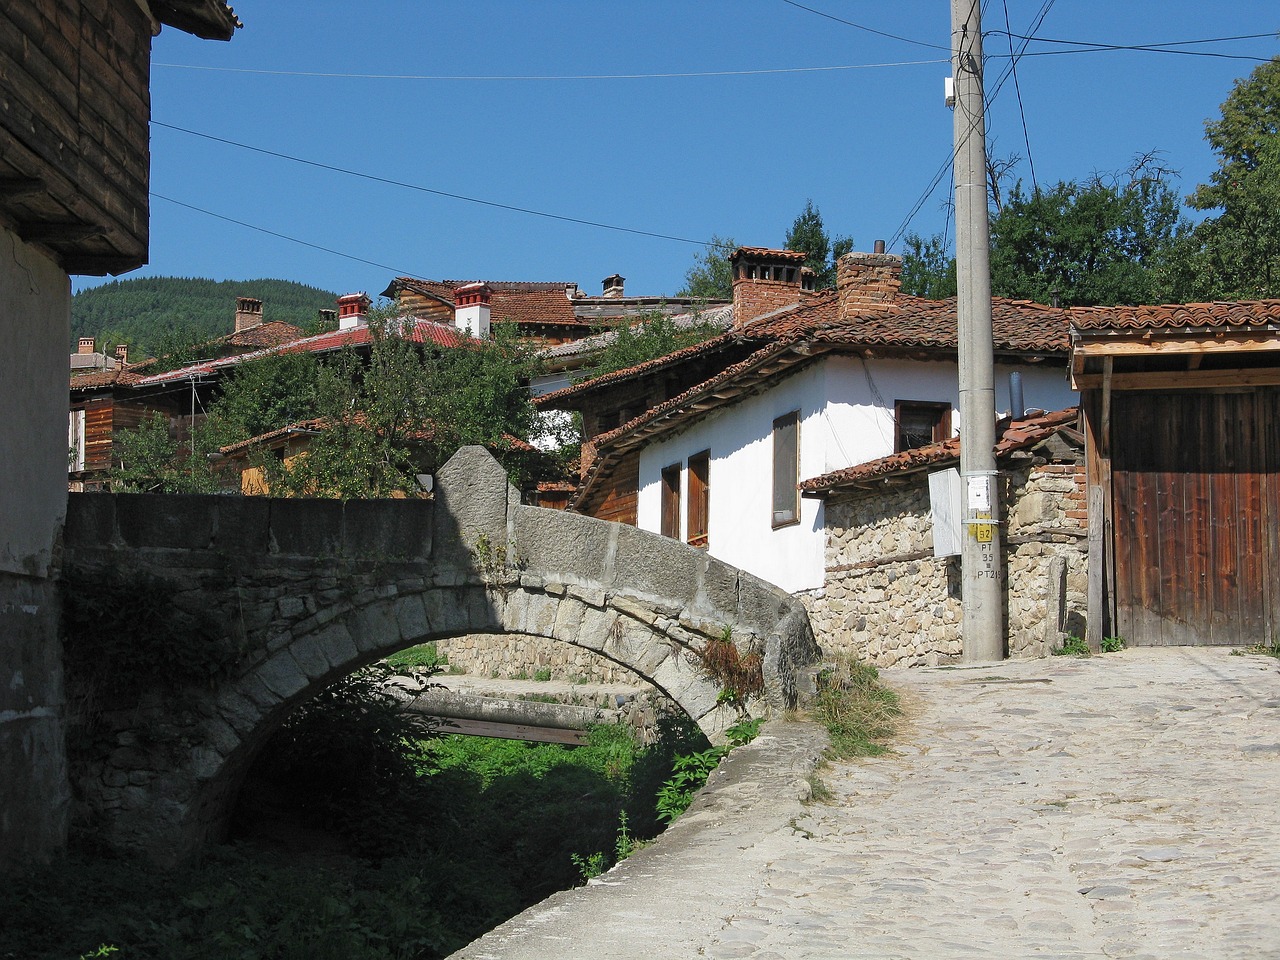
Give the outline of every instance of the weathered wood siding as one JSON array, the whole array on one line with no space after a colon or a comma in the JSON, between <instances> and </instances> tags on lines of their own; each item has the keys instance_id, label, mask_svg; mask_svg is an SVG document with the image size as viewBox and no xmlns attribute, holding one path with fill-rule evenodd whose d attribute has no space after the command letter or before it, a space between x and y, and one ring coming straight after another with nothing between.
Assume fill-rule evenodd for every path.
<instances>
[{"instance_id":1,"label":"weathered wood siding","mask_svg":"<svg viewBox=\"0 0 1280 960\"><path fill-rule=\"evenodd\" d=\"M581 511L597 518L634 525L637 523L638 500L639 452L626 455L613 469L609 476L601 483L591 502L582 506Z\"/></svg>"},{"instance_id":2,"label":"weathered wood siding","mask_svg":"<svg viewBox=\"0 0 1280 960\"><path fill-rule=\"evenodd\" d=\"M150 20L138 3L109 0L27 0L0 4L0 68L5 94L0 100L0 178L39 184L36 191L9 196L0 205L24 239L41 243L59 255L67 272L90 274L121 271L146 263L148 228Z\"/></svg>"},{"instance_id":3,"label":"weathered wood siding","mask_svg":"<svg viewBox=\"0 0 1280 960\"><path fill-rule=\"evenodd\" d=\"M1135 645L1232 645L1270 642L1276 635L1280 505L1276 480L1280 454L1280 391L1272 387L1237 391L1115 394L1112 421L1112 479L1117 633Z\"/></svg>"}]
</instances>

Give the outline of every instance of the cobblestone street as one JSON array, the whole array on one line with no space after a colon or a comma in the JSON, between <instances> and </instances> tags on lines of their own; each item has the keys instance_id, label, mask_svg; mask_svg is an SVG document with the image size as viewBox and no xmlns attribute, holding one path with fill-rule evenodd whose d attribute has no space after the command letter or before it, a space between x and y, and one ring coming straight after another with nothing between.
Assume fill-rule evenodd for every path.
<instances>
[{"instance_id":1,"label":"cobblestone street","mask_svg":"<svg viewBox=\"0 0 1280 960\"><path fill-rule=\"evenodd\" d=\"M803 778L821 738L810 724L774 724L753 746L736 751L700 801L660 840L587 887L555 895L455 955L462 958L695 957L789 960L793 958L1205 958L1280 958L1280 826L1273 812L1280 786L1280 663L1264 656L1233 656L1221 649L1132 650L1088 659L1054 658L975 667L883 671L882 676L903 694L911 718L891 757L831 765L821 774L833 795L827 803L802 804Z\"/></svg>"}]
</instances>

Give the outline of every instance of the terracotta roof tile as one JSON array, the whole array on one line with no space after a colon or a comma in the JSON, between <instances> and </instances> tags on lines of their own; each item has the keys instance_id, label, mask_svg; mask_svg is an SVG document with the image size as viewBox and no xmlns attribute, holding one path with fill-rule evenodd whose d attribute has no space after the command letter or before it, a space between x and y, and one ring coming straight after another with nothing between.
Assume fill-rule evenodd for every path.
<instances>
[{"instance_id":1,"label":"terracotta roof tile","mask_svg":"<svg viewBox=\"0 0 1280 960\"><path fill-rule=\"evenodd\" d=\"M212 342L247 348L263 348L275 346L305 337L307 333L300 328L282 321L272 321L218 338Z\"/></svg>"},{"instance_id":2,"label":"terracotta roof tile","mask_svg":"<svg viewBox=\"0 0 1280 960\"><path fill-rule=\"evenodd\" d=\"M577 287L574 283L457 280L430 280L402 277L393 282L384 295L389 295L401 289L433 297L452 304L455 290L459 287L483 281L491 290L490 303L492 323L513 322L520 324L549 324L588 325L576 317L566 290Z\"/></svg>"},{"instance_id":3,"label":"terracotta roof tile","mask_svg":"<svg viewBox=\"0 0 1280 960\"><path fill-rule=\"evenodd\" d=\"M913 472L957 460L960 455L961 442L958 436L947 440L900 452L803 481L798 486L804 493L819 493L846 486L854 486L876 479ZM1063 428L1072 426L1078 421L1078 409L1074 407L1010 423L998 438L994 448L997 458L1034 445Z\"/></svg>"},{"instance_id":4,"label":"terracotta roof tile","mask_svg":"<svg viewBox=\"0 0 1280 960\"><path fill-rule=\"evenodd\" d=\"M1069 313L1072 326L1080 331L1135 330L1237 329L1239 328L1280 327L1280 299L1265 300L1180 304L1152 306L1103 306L1070 308Z\"/></svg>"}]
</instances>

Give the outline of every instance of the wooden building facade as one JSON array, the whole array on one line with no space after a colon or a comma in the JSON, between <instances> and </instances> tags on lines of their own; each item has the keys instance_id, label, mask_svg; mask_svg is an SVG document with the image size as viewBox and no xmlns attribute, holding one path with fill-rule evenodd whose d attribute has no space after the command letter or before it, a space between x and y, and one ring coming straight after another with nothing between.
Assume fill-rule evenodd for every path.
<instances>
[{"instance_id":1,"label":"wooden building facade","mask_svg":"<svg viewBox=\"0 0 1280 960\"><path fill-rule=\"evenodd\" d=\"M1087 432L1090 532L1089 635L1093 644L1108 636L1121 636L1131 645L1272 645L1280 641L1280 300L1171 306L1073 310L1073 380L1080 392Z\"/></svg>"}]
</instances>

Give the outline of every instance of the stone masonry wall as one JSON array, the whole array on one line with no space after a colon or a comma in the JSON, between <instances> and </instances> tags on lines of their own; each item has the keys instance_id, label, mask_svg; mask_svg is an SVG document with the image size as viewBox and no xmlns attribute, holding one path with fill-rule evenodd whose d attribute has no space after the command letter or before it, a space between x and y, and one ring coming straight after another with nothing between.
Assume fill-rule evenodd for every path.
<instances>
[{"instance_id":1,"label":"stone masonry wall","mask_svg":"<svg viewBox=\"0 0 1280 960\"><path fill-rule=\"evenodd\" d=\"M934 558L927 473L906 477L902 485L878 490L833 494L827 504L826 577L824 587L803 597L816 636L825 653L847 652L877 666L943 664L961 658L960 558ZM1049 462L1038 460L1002 474L1003 541L1006 583L1006 616L1009 656L1045 656L1069 634L1082 634L1087 587L1087 522L1083 463Z\"/></svg>"},{"instance_id":2,"label":"stone masonry wall","mask_svg":"<svg viewBox=\"0 0 1280 960\"><path fill-rule=\"evenodd\" d=\"M476 676L507 679L524 677L533 678L542 670L551 670L551 679L573 682L611 683L638 685L648 683L632 671L594 652L553 639L534 636L510 634L469 634L437 641L436 646L438 654L448 657L450 670Z\"/></svg>"}]
</instances>

